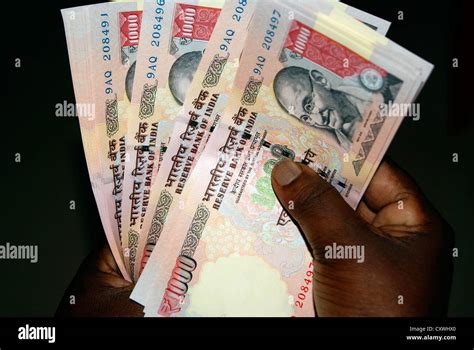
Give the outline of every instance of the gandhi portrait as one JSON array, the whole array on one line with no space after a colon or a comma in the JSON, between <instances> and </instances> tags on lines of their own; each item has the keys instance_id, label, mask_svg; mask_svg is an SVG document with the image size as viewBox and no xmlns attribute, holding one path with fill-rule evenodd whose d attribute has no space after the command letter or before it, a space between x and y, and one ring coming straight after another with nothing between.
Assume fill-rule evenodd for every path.
<instances>
[{"instance_id":1,"label":"gandhi portrait","mask_svg":"<svg viewBox=\"0 0 474 350\"><path fill-rule=\"evenodd\" d=\"M347 150L351 147L353 136L358 124L362 121L362 113L374 94L363 87L356 76L348 79L342 79L341 83L337 88L333 88L326 77L317 70L310 70L292 65L279 71L274 80L274 93L279 103L284 110L304 123L316 128L323 129L331 133L342 147Z\"/></svg>"},{"instance_id":2,"label":"gandhi portrait","mask_svg":"<svg viewBox=\"0 0 474 350\"><path fill-rule=\"evenodd\" d=\"M169 84L170 90L177 102L181 105L184 103L185 97L188 89L191 84L193 78L202 57L202 51L193 51L184 54L177 59L172 66L170 70L169 77Z\"/></svg>"}]
</instances>

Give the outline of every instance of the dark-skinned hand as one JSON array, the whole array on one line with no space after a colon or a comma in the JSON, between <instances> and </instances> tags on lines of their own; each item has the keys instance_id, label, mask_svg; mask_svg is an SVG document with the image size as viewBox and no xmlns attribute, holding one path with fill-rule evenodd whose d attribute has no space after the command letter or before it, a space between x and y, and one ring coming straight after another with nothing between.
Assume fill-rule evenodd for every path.
<instances>
[{"instance_id":1,"label":"dark-skinned hand","mask_svg":"<svg viewBox=\"0 0 474 350\"><path fill-rule=\"evenodd\" d=\"M314 274L313 293L317 315L322 316L441 316L446 314L452 275L452 234L451 230L422 194L416 184L406 173L387 161L381 163L356 211L349 207L337 191L307 166L285 159L276 164L272 173L272 184L277 197L304 235L313 255L315 269ZM364 246L365 256L364 262L360 263L353 259L334 259L325 255L326 247L334 244L341 246Z\"/></svg>"},{"instance_id":2,"label":"dark-skinned hand","mask_svg":"<svg viewBox=\"0 0 474 350\"><path fill-rule=\"evenodd\" d=\"M134 284L124 279L121 274L108 245L106 244L98 251L94 252L84 261L71 284L66 291L57 311L56 316L61 317L122 317L143 316L143 307L129 299L129 297L134 287ZM71 296L74 296L74 304L71 304Z\"/></svg>"}]
</instances>

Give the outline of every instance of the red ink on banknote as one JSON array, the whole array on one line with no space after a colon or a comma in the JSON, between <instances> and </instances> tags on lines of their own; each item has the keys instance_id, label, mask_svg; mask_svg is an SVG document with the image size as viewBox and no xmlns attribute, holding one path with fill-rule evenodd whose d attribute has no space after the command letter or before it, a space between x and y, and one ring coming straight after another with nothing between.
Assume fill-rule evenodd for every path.
<instances>
[{"instance_id":1,"label":"red ink on banknote","mask_svg":"<svg viewBox=\"0 0 474 350\"><path fill-rule=\"evenodd\" d=\"M158 314L167 317L171 316L173 313L177 313L181 310L181 306L184 302L185 295L188 290L188 285L192 278L192 272L197 268L197 262L192 258L184 255L180 255L177 260L172 272L171 278L169 280L160 306L158 310Z\"/></svg>"},{"instance_id":2,"label":"red ink on banknote","mask_svg":"<svg viewBox=\"0 0 474 350\"><path fill-rule=\"evenodd\" d=\"M140 31L142 15L142 11L130 11L119 13L119 20L120 32L121 38L120 37L121 48L125 47L138 46L139 40Z\"/></svg>"},{"instance_id":3,"label":"red ink on banknote","mask_svg":"<svg viewBox=\"0 0 474 350\"><path fill-rule=\"evenodd\" d=\"M382 77L388 75L383 69L372 63L343 45L318 32L310 27L296 20L292 22L284 47L297 54L327 69L343 78L345 77L359 75L364 70L370 68L377 71Z\"/></svg>"},{"instance_id":4,"label":"red ink on banknote","mask_svg":"<svg viewBox=\"0 0 474 350\"><path fill-rule=\"evenodd\" d=\"M217 8L205 7L186 4L177 4L176 7L173 30L173 37L195 40L209 41L211 35L218 19L221 9Z\"/></svg>"}]
</instances>

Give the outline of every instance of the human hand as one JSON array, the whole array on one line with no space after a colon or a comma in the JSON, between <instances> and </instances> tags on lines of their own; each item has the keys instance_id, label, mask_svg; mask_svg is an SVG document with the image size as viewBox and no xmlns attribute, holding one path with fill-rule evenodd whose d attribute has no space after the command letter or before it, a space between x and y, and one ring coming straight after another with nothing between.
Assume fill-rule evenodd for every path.
<instances>
[{"instance_id":1,"label":"human hand","mask_svg":"<svg viewBox=\"0 0 474 350\"><path fill-rule=\"evenodd\" d=\"M84 261L74 279L65 293L56 313L57 317L120 317L143 316L143 308L138 304L129 299L129 297L134 287L133 283L128 281L123 278L116 263L108 245L106 243L101 250L93 253ZM74 296L74 304L71 303L71 296Z\"/></svg>"},{"instance_id":2,"label":"human hand","mask_svg":"<svg viewBox=\"0 0 474 350\"><path fill-rule=\"evenodd\" d=\"M319 316L441 316L446 314L452 275L452 231L424 197L413 180L396 166L386 161L382 162L367 189L363 198L356 211L349 207L336 190L308 167L285 159L276 164L272 173L273 188L282 205L302 232L312 252L315 266L313 285L315 306ZM353 259L332 259L325 253L332 249L333 243L342 247L364 247L364 260L360 263Z\"/></svg>"}]
</instances>

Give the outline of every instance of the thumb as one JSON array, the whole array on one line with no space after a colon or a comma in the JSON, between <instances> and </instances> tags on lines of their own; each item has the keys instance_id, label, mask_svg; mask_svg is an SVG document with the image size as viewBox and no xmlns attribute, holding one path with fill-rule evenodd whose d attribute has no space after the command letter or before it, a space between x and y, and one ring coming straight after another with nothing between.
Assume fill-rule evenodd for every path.
<instances>
[{"instance_id":1,"label":"thumb","mask_svg":"<svg viewBox=\"0 0 474 350\"><path fill-rule=\"evenodd\" d=\"M272 173L272 186L277 197L295 223L303 232L316 258L324 256L324 247L335 243L342 245L363 244L367 242L367 225L343 199L335 189L308 166L284 158L274 166Z\"/></svg>"}]
</instances>

